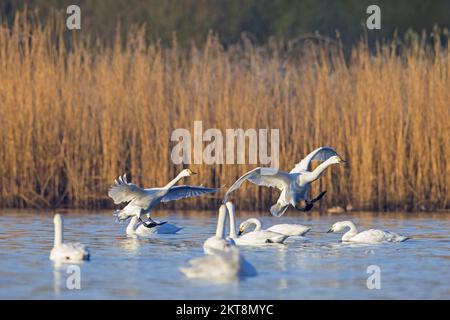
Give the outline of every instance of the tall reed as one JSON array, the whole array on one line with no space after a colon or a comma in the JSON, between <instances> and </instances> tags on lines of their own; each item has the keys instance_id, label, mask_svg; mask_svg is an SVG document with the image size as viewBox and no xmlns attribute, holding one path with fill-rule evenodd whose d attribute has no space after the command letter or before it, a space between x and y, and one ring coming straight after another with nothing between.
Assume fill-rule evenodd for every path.
<instances>
[{"instance_id":1,"label":"tall reed","mask_svg":"<svg viewBox=\"0 0 450 320\"><path fill-rule=\"evenodd\" d=\"M363 39L346 58L339 46L313 45L288 49L277 43L258 48L248 40L225 49L213 34L201 48L193 46L189 52L178 49L175 41L169 49L155 43L145 44L143 31L131 31L124 44L118 38L114 47L92 46L88 40L76 39L64 41L64 28L57 23L39 24L18 16L13 27L0 26L0 207L98 207L113 206L107 197L107 188L120 173L129 172L134 182L146 186L163 185L182 168L171 163L170 156L174 143L170 141L171 132L178 127L192 130L194 120L203 120L203 128L244 128L278 128L280 132L280 167L288 170L311 150L322 145L332 146L348 160L348 166L333 167L313 187L312 194L328 189L323 205L351 205L363 209L448 209L449 184L450 54L437 40L430 46L425 38L411 34L400 49L393 43L381 43L375 52L371 52ZM213 186L230 185L242 174L256 165L194 165L199 174L188 182ZM241 208L264 209L277 198L277 192L247 184L235 194ZM218 200L200 198L179 202L180 206L212 207Z\"/></svg>"}]
</instances>

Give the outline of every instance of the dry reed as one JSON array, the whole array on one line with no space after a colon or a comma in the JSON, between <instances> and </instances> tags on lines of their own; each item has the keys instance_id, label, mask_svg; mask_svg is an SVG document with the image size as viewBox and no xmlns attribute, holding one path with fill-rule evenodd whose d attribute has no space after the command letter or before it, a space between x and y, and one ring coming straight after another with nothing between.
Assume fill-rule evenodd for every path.
<instances>
[{"instance_id":1,"label":"dry reed","mask_svg":"<svg viewBox=\"0 0 450 320\"><path fill-rule=\"evenodd\" d=\"M170 154L174 143L170 141L171 132L178 127L192 129L194 120L202 120L204 128L274 128L280 129L280 166L288 170L311 150L322 145L332 146L348 159L348 167L333 167L313 187L313 194L327 188L324 205L351 205L363 209L448 209L450 147L449 143L450 57L448 50L437 42L430 45L420 37L412 35L401 51L393 44L382 44L372 53L363 40L353 48L349 57L345 57L340 48L321 45L310 45L300 51L282 49L276 44L258 47L245 40L240 44L224 49L212 34L202 48L192 47L189 53L178 49L175 42L170 48L163 48L158 43L146 44L141 31L131 32L124 46L118 38L114 47L92 46L83 40L72 40L65 48L62 25L32 23L18 16L13 27L2 26L0 30L0 207L102 207L113 205L107 198L107 188L118 174L129 172L134 182L147 186L163 185L182 168L171 163ZM254 165L197 165L192 168L201 173L188 182L211 186L228 185ZM266 208L277 196L276 191L245 185L236 195L240 208L257 209ZM200 199L180 202L181 206L211 207L218 200Z\"/></svg>"}]
</instances>

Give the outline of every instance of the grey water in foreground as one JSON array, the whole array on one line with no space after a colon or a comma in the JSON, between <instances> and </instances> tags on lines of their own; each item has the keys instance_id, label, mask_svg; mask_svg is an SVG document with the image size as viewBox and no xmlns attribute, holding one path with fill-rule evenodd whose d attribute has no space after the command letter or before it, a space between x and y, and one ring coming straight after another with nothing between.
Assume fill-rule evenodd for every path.
<instances>
[{"instance_id":1,"label":"grey water in foreground","mask_svg":"<svg viewBox=\"0 0 450 320\"><path fill-rule=\"evenodd\" d=\"M450 213L428 213L424 214L394 213L385 214L361 213L326 215L305 215L294 212L280 218L274 218L266 214L252 213L238 214L238 222L251 216L259 216L264 228L279 223L297 223L311 226L312 230L305 239L287 241L286 245L275 245L263 248L241 247L241 251L249 262L259 271L257 276L226 284L215 284L201 280L187 279L179 270L179 266L187 266L188 259L203 256L202 242L214 233L216 222L216 212L164 212L154 216L186 228L176 235L159 235L151 239L139 240L125 237L125 224L116 224L109 211L79 213L75 210L64 215L65 221L65 242L79 241L87 245L91 253L91 260L80 264L81 276L81 288L70 290L66 287L67 266L56 266L48 258L53 242L53 215L49 213L31 213L8 211L0 212L0 298L5 299L450 299ZM406 242L397 244L363 245L345 244L339 242L341 235L325 233L334 222L349 219L355 222L360 231L371 228L385 229L413 237ZM371 265L378 265L381 271L381 289L368 290L366 283L368 277L367 268Z\"/></svg>"}]
</instances>

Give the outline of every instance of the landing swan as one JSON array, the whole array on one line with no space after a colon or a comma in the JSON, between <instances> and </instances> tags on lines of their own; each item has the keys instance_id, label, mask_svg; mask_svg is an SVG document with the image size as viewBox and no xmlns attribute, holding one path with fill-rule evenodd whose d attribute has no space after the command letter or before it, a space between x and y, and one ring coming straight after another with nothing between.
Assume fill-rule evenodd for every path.
<instances>
[{"instance_id":1,"label":"landing swan","mask_svg":"<svg viewBox=\"0 0 450 320\"><path fill-rule=\"evenodd\" d=\"M315 198L308 201L308 194L311 183L319 178L330 165L346 162L339 156L335 150L329 147L320 147L309 154L302 160L288 173L272 168L268 168L258 167L248 172L239 178L230 188L226 193L222 202L226 203L230 194L241 186L243 182L247 180L256 185L270 187L275 187L281 191L281 193L276 203L270 209L271 214L278 217L284 214L290 204L299 211L308 211L312 209L314 203L321 199L327 191L322 192ZM311 162L316 160L323 161L315 170L311 171ZM305 200L306 205L303 209L296 205L300 200Z\"/></svg>"},{"instance_id":2,"label":"landing swan","mask_svg":"<svg viewBox=\"0 0 450 320\"><path fill-rule=\"evenodd\" d=\"M230 222L230 238L238 245L262 245L270 243L283 243L288 236L278 233L266 230L258 230L248 233L242 234L245 229L250 226L250 222L247 227L247 225L241 224L239 234L236 234L235 221L235 208L233 203L227 200L226 206L228 210Z\"/></svg>"},{"instance_id":3,"label":"landing swan","mask_svg":"<svg viewBox=\"0 0 450 320\"><path fill-rule=\"evenodd\" d=\"M212 193L220 190L216 188L207 188L200 186L190 186L186 185L178 186L173 186L181 179L196 174L189 169L184 169L171 181L165 186L161 188L142 188L134 184L127 181L126 174L115 180L115 184L109 188L108 196L113 199L115 204L119 204L125 202L129 203L121 210L117 210L115 214L119 214L122 210L126 213L134 212L140 220L143 214L147 214L148 224L150 226L154 226L160 224L153 221L150 217L151 211L160 203L198 196L207 193Z\"/></svg>"},{"instance_id":4,"label":"landing swan","mask_svg":"<svg viewBox=\"0 0 450 320\"><path fill-rule=\"evenodd\" d=\"M390 242L402 242L408 239L408 237L400 235L396 233L374 229L367 230L359 233L358 232L353 222L349 221L341 221L333 224L331 228L327 232L339 232L343 231L347 228L351 228L343 235L342 240L344 242L373 243Z\"/></svg>"},{"instance_id":5,"label":"landing swan","mask_svg":"<svg viewBox=\"0 0 450 320\"><path fill-rule=\"evenodd\" d=\"M79 243L63 243L63 220L60 214L56 214L53 219L54 225L54 246L50 253L49 259L58 262L65 262L63 261L71 262L78 261L89 260L90 255L87 249L83 244Z\"/></svg>"},{"instance_id":6,"label":"landing swan","mask_svg":"<svg viewBox=\"0 0 450 320\"><path fill-rule=\"evenodd\" d=\"M227 209L226 209L225 205L221 205L219 209L218 221L217 223L216 232L215 236L209 238L203 243L204 252L208 254L212 254L216 251L223 251L227 250L230 246L234 246L235 242L231 239L225 239L225 226Z\"/></svg>"},{"instance_id":7,"label":"landing swan","mask_svg":"<svg viewBox=\"0 0 450 320\"><path fill-rule=\"evenodd\" d=\"M128 225L126 229L126 234L129 236L137 236L144 237L151 236L157 234L175 234L183 228L177 226L173 224L168 223L152 226L154 227L148 227L141 222L140 223L137 216L132 216Z\"/></svg>"}]
</instances>

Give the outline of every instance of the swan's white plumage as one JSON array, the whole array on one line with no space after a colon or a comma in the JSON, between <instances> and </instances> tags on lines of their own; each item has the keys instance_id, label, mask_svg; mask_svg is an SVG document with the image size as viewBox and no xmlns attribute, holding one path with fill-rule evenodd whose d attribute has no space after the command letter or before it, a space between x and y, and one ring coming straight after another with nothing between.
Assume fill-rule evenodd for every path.
<instances>
[{"instance_id":1,"label":"swan's white plumage","mask_svg":"<svg viewBox=\"0 0 450 320\"><path fill-rule=\"evenodd\" d=\"M175 234L179 231L184 229L173 224L167 223L149 228L143 225L143 223L138 221L138 219L136 216L132 216L126 230L127 235L132 237L136 236L143 237L147 237L152 236L156 234Z\"/></svg>"},{"instance_id":2,"label":"swan's white plumage","mask_svg":"<svg viewBox=\"0 0 450 320\"><path fill-rule=\"evenodd\" d=\"M54 223L55 233L54 246L50 253L49 259L58 262L74 262L79 261L88 260L90 256L87 247L80 243L63 243L63 220L60 214L56 214L53 219Z\"/></svg>"},{"instance_id":3,"label":"swan's white plumage","mask_svg":"<svg viewBox=\"0 0 450 320\"><path fill-rule=\"evenodd\" d=\"M175 186L176 183L183 178L196 174L189 169L184 169L171 181L166 186L159 188L147 188L145 189L127 181L126 175L124 175L115 180L115 184L110 187L108 194L108 196L112 198L115 204L119 204L125 202L129 204L122 210L127 212L131 211L135 212L138 217L146 213L149 218L152 210L155 207L161 202L173 201L191 197L199 196L208 193L212 193L220 190L216 188L207 188L200 186L189 186L185 185L181 186Z\"/></svg>"},{"instance_id":4,"label":"swan's white plumage","mask_svg":"<svg viewBox=\"0 0 450 320\"><path fill-rule=\"evenodd\" d=\"M348 228L350 229L343 235L342 240L344 242L372 243L395 242L401 242L405 241L410 238L398 234L393 232L386 231L375 229L371 229L364 231L358 233L355 225L350 221L341 221L336 223L330 228L329 232L341 232Z\"/></svg>"},{"instance_id":5,"label":"swan's white plumage","mask_svg":"<svg viewBox=\"0 0 450 320\"><path fill-rule=\"evenodd\" d=\"M236 234L235 223L235 205L230 201L226 201L226 209L227 207L230 223L230 233L229 237L235 241L236 245L264 245L270 243L281 243L288 237L282 234L266 230L261 230L261 225L258 219L249 219L241 224L240 231L243 231L253 223L250 222L256 223L256 229L251 232L243 234L239 236ZM257 227L259 222L259 228Z\"/></svg>"},{"instance_id":6,"label":"swan's white plumage","mask_svg":"<svg viewBox=\"0 0 450 320\"><path fill-rule=\"evenodd\" d=\"M190 278L200 278L215 282L226 282L239 279L244 276L253 276L257 274L256 269L241 255L232 238L225 239L225 226L227 210L225 205L221 205L219 211L218 222L216 230L216 235L206 240L203 246L206 255L202 257L189 260L190 267L181 267L180 271Z\"/></svg>"},{"instance_id":7,"label":"swan's white plumage","mask_svg":"<svg viewBox=\"0 0 450 320\"><path fill-rule=\"evenodd\" d=\"M258 167L242 175L229 189L223 198L223 202L226 203L231 193L240 188L243 182L247 180L256 185L268 187L275 187L281 191L280 195L277 201L270 209L271 214L278 217L284 214L290 204L295 207L300 200L308 201L310 185L313 181L317 180L330 165L337 164L343 161L336 151L329 147L320 147L309 154L294 167L289 173L273 168L266 168ZM324 162L311 172L311 161L319 161ZM316 201L312 200L312 203Z\"/></svg>"},{"instance_id":8,"label":"swan's white plumage","mask_svg":"<svg viewBox=\"0 0 450 320\"><path fill-rule=\"evenodd\" d=\"M218 221L216 229L216 234L205 241L203 245L204 252L208 254L212 254L216 251L224 251L228 249L228 247L236 245L232 239L225 239L225 229L226 215L227 211L225 206L223 204L219 210Z\"/></svg>"},{"instance_id":9,"label":"swan's white plumage","mask_svg":"<svg viewBox=\"0 0 450 320\"><path fill-rule=\"evenodd\" d=\"M307 232L311 230L311 228L309 227L297 224L276 224L266 229L270 231L282 234L289 236L304 236Z\"/></svg>"}]
</instances>

